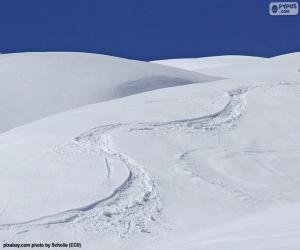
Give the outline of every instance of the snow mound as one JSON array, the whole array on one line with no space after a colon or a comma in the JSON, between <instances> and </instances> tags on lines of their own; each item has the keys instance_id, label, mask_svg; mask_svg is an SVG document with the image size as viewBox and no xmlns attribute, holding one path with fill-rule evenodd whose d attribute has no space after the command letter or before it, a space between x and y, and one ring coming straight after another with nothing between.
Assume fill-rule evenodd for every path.
<instances>
[{"instance_id":1,"label":"snow mound","mask_svg":"<svg viewBox=\"0 0 300 250\"><path fill-rule=\"evenodd\" d=\"M108 56L92 54L78 53L20 53L1 55L0 64L0 115L1 119L0 132L5 131L18 126L44 117L53 114L85 105L104 101L120 97L145 91L167 87L176 82L176 85L181 85L214 80L216 78L203 75L193 72L185 71L165 66L144 62L129 60Z\"/></svg>"},{"instance_id":2,"label":"snow mound","mask_svg":"<svg viewBox=\"0 0 300 250\"><path fill-rule=\"evenodd\" d=\"M233 65L247 63L256 63L261 61L262 62L266 60L266 58L259 57L243 56L225 55L223 56L216 56L208 57L196 58L176 59L172 59L162 60L152 61L155 63L184 69L196 71L198 70L210 68L221 67Z\"/></svg>"},{"instance_id":3,"label":"snow mound","mask_svg":"<svg viewBox=\"0 0 300 250\"><path fill-rule=\"evenodd\" d=\"M154 62L161 64L179 68L192 70L199 73L226 78L232 78L244 80L252 79L250 80L270 80L271 77L277 81L285 78L280 77L284 74L286 79L287 74L291 76L290 79L293 79L295 74L300 73L300 53L291 53L289 54L283 55L271 58L266 58L242 56L222 56L198 58L186 59L176 59L156 61Z\"/></svg>"}]
</instances>

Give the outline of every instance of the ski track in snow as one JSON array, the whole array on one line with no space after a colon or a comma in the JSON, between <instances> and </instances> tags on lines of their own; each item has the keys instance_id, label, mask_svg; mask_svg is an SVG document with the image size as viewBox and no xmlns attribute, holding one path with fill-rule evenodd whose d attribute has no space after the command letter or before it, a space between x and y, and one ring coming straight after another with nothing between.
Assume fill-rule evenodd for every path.
<instances>
[{"instance_id":1,"label":"ski track in snow","mask_svg":"<svg viewBox=\"0 0 300 250\"><path fill-rule=\"evenodd\" d=\"M111 167L111 163L107 160L109 159L105 158L105 163L107 170L107 178L108 180L111 176L112 172Z\"/></svg>"},{"instance_id":2,"label":"ski track in snow","mask_svg":"<svg viewBox=\"0 0 300 250\"><path fill-rule=\"evenodd\" d=\"M128 175L125 181L118 186L110 195L100 200L83 207L71 209L67 211L21 223L13 224L1 225L0 229L13 229L19 231L24 229L28 230L34 226L65 225L76 230L78 225L81 225L83 230L88 230L97 231L103 233L111 233L116 235L121 238L127 237L129 233L135 232L150 233L154 227L160 223L161 203L155 183L150 178L147 173L126 156L110 148L110 133L117 128L125 126L121 124L114 124L100 127L87 132L76 137L73 142L86 151L98 149L106 155L105 162L107 169L107 177L109 178L112 173L110 161L118 161L124 165L128 170Z\"/></svg>"},{"instance_id":3,"label":"ski track in snow","mask_svg":"<svg viewBox=\"0 0 300 250\"><path fill-rule=\"evenodd\" d=\"M189 152L185 152L179 156L181 169L189 176L196 179L201 182L206 186L209 185L211 188L230 196L242 202L245 202L252 206L264 207L270 204L284 201L284 193L278 193L278 190L273 190L270 186L259 183L247 181L246 179L241 179L232 175L232 174L226 172L226 169L222 169L220 162L227 158L234 159L234 154L242 154L242 152L223 148L213 148L209 149L199 148ZM194 154L201 154L201 162L196 162L193 158ZM268 168L268 172L274 172L276 171ZM212 162L215 164L209 164L206 162ZM206 164L201 164L202 160ZM259 187L260 192L256 192ZM265 189L265 193L260 191ZM276 175L280 175L277 172Z\"/></svg>"},{"instance_id":4,"label":"ski track in snow","mask_svg":"<svg viewBox=\"0 0 300 250\"><path fill-rule=\"evenodd\" d=\"M266 149L232 148L215 147L207 148L203 148L199 147L182 153L178 158L178 169L182 172L195 179L207 186L208 185L213 189L217 190L240 201L245 202L254 207L263 208L276 203L285 203L290 199L288 191L280 191L267 184L263 183L249 181L244 178L239 177L227 172L227 169L223 167L225 159L234 160L236 156L237 160L243 157L254 157L258 159L261 157L272 156L273 153L284 156L296 154L300 154L298 148L293 148L286 150L270 148ZM234 96L217 119L222 122L212 122L213 126L207 128L204 125L204 130L212 130L209 128L220 129L221 127L221 132L237 125L231 122L237 120L245 110L246 103L245 99L245 95L241 96L235 95ZM292 176L288 176L283 172L275 169L270 166L262 164L258 166L254 165L251 171L264 171L264 173L277 178L281 180L296 184L300 182L300 180ZM276 88L284 88L292 86L299 86L299 83L280 83L278 84L271 84L259 86L253 86L240 91L240 93L245 93L254 89L261 88L267 91ZM227 120L225 114L232 113L233 110L238 111L232 114L232 119ZM199 157L193 158L196 154ZM236 108L231 108L232 104ZM237 90L231 93L237 93ZM265 190L263 193L261 190Z\"/></svg>"},{"instance_id":5,"label":"ski track in snow","mask_svg":"<svg viewBox=\"0 0 300 250\"><path fill-rule=\"evenodd\" d=\"M0 229L12 229L26 231L35 226L63 225L74 226L82 225L85 230L90 229L104 233L114 233L121 237L125 237L131 232L152 232L153 227L162 225L161 207L161 203L158 190L154 182L143 169L138 166L132 159L125 155L112 149L110 139L110 134L116 130L123 129L130 131L177 129L200 129L204 131L210 130L211 131L221 128L225 125L232 128L234 121L240 117L246 107L245 97L246 89L238 89L228 92L230 99L224 108L218 112L210 115L194 119L180 120L163 123L118 124L113 124L95 128L76 137L73 143L77 144L83 151L88 150L95 151L97 148L106 155L105 162L107 169L107 179L112 174L111 163L114 159L120 161L129 171L128 178L115 189L112 194L107 197L81 208L76 208L56 214L43 217L21 223L13 224L0 225Z\"/></svg>"},{"instance_id":6,"label":"ski track in snow","mask_svg":"<svg viewBox=\"0 0 300 250\"><path fill-rule=\"evenodd\" d=\"M149 124L142 123L140 127L131 130L138 130L152 131L150 130L170 131L175 130L184 132L201 131L205 132L214 131L218 131L226 129L234 128L236 120L244 113L246 106L246 98L245 98L248 88L239 88L234 90L228 91L229 100L223 109L215 113L201 117L199 117L188 119L178 120L160 123L147 123Z\"/></svg>"},{"instance_id":7,"label":"ski track in snow","mask_svg":"<svg viewBox=\"0 0 300 250\"><path fill-rule=\"evenodd\" d=\"M104 159L107 170L107 178L109 179L113 174L113 162L117 161L127 168L129 173L127 179L122 183L108 196L83 207L75 208L55 214L20 223L12 224L0 225L0 230L12 230L18 233L25 233L37 226L47 227L51 225L65 226L78 232L78 226L84 230L97 231L101 233L105 233L114 234L121 238L127 237L131 233L135 232L151 233L157 228L163 226L164 222L162 211L162 203L159 194L159 189L156 184L142 168L132 159L128 156L113 149L110 135L116 131L123 130L127 132L134 131L152 131L156 133L170 131L174 130L186 133L194 131L211 132L221 132L225 130L232 129L236 126L236 122L244 113L247 105L246 98L247 92L258 87L267 87L265 86L254 86L236 89L226 92L230 99L223 109L218 112L202 117L164 122L148 123L126 124L114 124L97 127L76 137L72 143L72 147L77 147L80 152L88 151L96 152L98 150L106 155ZM221 189L243 200L250 200L257 204L262 202L259 198L253 197L244 190L231 187L221 180L225 176L215 169L208 171L206 176L195 173L193 168L186 168L193 175L198 177L207 183L218 186ZM185 152L180 157L183 161L191 152ZM276 84L282 86L286 84ZM269 88L274 85L268 85Z\"/></svg>"}]
</instances>

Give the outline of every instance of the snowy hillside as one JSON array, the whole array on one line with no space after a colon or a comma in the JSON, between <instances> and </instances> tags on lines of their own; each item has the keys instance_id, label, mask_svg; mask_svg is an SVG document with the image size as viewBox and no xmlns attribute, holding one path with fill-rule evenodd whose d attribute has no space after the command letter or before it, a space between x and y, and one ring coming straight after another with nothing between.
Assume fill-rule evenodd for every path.
<instances>
[{"instance_id":1,"label":"snowy hillside","mask_svg":"<svg viewBox=\"0 0 300 250\"><path fill-rule=\"evenodd\" d=\"M83 249L213 249L221 250L244 249L254 250L277 249L298 249L300 245L300 223L298 214L300 201L300 109L300 54L296 53L268 59L243 57L220 57L197 59L179 59L169 62L147 63L96 55L76 54L38 54L2 55L0 61L0 86L7 94L2 93L0 100L2 128L0 139L0 238L4 242L81 242ZM33 89L23 94L27 86ZM173 66L163 66L157 63Z\"/></svg>"},{"instance_id":2,"label":"snowy hillside","mask_svg":"<svg viewBox=\"0 0 300 250\"><path fill-rule=\"evenodd\" d=\"M0 118L1 116L0 132L4 131L49 115L85 105L100 102L119 97L160 88L205 81L215 79L194 72L184 71L164 66L142 62L123 59L109 56L80 53L20 53L2 55L0 61Z\"/></svg>"},{"instance_id":3,"label":"snowy hillside","mask_svg":"<svg viewBox=\"0 0 300 250\"><path fill-rule=\"evenodd\" d=\"M267 60L266 58L257 57L243 56L237 56L225 55L227 56L223 56L196 58L174 59L161 60L153 61L155 63L168 66L176 67L189 70L198 71L196 70L215 68L227 66L237 65L239 64L252 63L263 62Z\"/></svg>"},{"instance_id":4,"label":"snowy hillside","mask_svg":"<svg viewBox=\"0 0 300 250\"><path fill-rule=\"evenodd\" d=\"M209 57L202 58L182 59L177 59L154 61L154 63L185 69L192 70L200 73L204 73L227 78L232 78L247 79L250 77L266 77L266 81L270 79L267 77L276 77L276 79L283 74L286 79L288 73L289 74L299 73L299 63L300 53L289 54L270 58L266 58L242 56L231 56Z\"/></svg>"}]
</instances>

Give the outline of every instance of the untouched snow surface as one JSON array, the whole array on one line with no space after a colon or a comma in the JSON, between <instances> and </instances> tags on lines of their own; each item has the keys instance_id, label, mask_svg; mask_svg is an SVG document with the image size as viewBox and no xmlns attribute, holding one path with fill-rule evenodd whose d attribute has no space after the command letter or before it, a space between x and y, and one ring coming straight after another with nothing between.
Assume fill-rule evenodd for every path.
<instances>
[{"instance_id":1,"label":"untouched snow surface","mask_svg":"<svg viewBox=\"0 0 300 250\"><path fill-rule=\"evenodd\" d=\"M158 60L152 62L156 63L169 66L181 68L195 71L203 69L208 69L220 67L229 66L248 63L252 63L263 62L267 60L266 58L257 57L245 56L235 56L227 55L225 56L210 57L198 58L194 58L176 59Z\"/></svg>"},{"instance_id":2,"label":"untouched snow surface","mask_svg":"<svg viewBox=\"0 0 300 250\"><path fill-rule=\"evenodd\" d=\"M73 53L25 54L2 55L0 61L1 113L0 156L0 240L4 243L63 242L81 242L83 249L215 249L219 250L246 249L300 249L300 223L298 214L300 207L300 110L300 54L296 53L268 59L243 57L217 57L198 59L179 59L163 62L171 67L104 56ZM30 90L23 96L27 86Z\"/></svg>"}]
</instances>

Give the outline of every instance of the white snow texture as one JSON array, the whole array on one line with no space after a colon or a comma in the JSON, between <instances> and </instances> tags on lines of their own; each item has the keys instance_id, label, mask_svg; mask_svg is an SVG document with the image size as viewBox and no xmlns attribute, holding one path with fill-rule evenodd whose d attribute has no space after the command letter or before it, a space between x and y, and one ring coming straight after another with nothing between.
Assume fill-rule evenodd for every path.
<instances>
[{"instance_id":1,"label":"white snow texture","mask_svg":"<svg viewBox=\"0 0 300 250\"><path fill-rule=\"evenodd\" d=\"M21 53L0 55L0 248L6 243L80 242L82 249L142 249L265 250L283 250L300 249L300 115L300 52L269 58L262 58L243 56L225 56L201 58L163 60L151 62L136 61L103 55L80 53L53 53Z\"/></svg>"}]
</instances>

